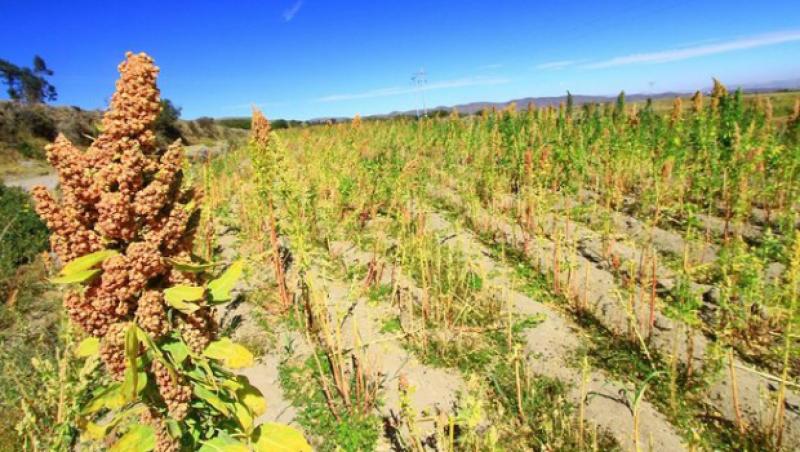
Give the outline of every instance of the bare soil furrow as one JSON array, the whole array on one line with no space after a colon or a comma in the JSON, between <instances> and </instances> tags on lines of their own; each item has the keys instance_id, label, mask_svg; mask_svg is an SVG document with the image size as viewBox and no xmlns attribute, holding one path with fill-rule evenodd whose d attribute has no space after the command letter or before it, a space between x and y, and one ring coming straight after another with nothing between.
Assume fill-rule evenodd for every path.
<instances>
[{"instance_id":1,"label":"bare soil furrow","mask_svg":"<svg viewBox=\"0 0 800 452\"><path fill-rule=\"evenodd\" d=\"M378 407L379 412L387 424L392 424L401 411L401 379L414 389L408 392L408 401L415 412L435 414L442 412L452 414L457 401L458 393L464 389L464 381L456 370L433 367L423 363L402 345L403 335L381 331L386 320L399 316L399 310L393 305L386 303L372 304L363 294L363 285L359 282L347 283L324 272L318 267L313 267L306 275L306 280L312 287L314 292L326 295L325 304L332 318L339 323L340 330L337 335L343 349L361 356L365 371L377 373L380 377L380 396L382 403ZM335 242L332 246L332 256L340 259L347 265L358 265L361 261L357 259L351 246L344 242ZM432 416L419 423L421 436L428 437L435 434ZM391 275L385 274L381 280L382 285L391 283ZM409 283L402 290L416 290Z\"/></svg>"},{"instance_id":2,"label":"bare soil furrow","mask_svg":"<svg viewBox=\"0 0 800 452\"><path fill-rule=\"evenodd\" d=\"M541 236L531 237L519 228L475 205L467 205L461 197L451 189L430 190L432 197L460 211L476 229L493 235L495 240L520 250L541 273L554 278L562 292L582 309L589 311L608 331L621 336L631 336L643 345L665 356L673 355L686 366L701 367L711 344L705 336L682 323L664 315L658 307L650 304L645 293L639 290L628 293L617 285L613 275L579 253L561 249L553 241ZM706 400L710 407L720 416L735 424L741 421L762 431L770 431L775 410L774 403L767 402L776 395L779 383L766 376L747 370L748 366L735 357L730 372L721 373L708 389ZM785 403L786 417L783 436L793 444L800 444L800 418L797 395L790 390Z\"/></svg>"},{"instance_id":3,"label":"bare soil furrow","mask_svg":"<svg viewBox=\"0 0 800 452\"><path fill-rule=\"evenodd\" d=\"M637 444L642 447L652 444L653 450L685 450L683 443L672 425L646 400L638 409L638 441L635 435L633 411L622 393L632 390L613 381L600 370L589 370L585 374L573 364L581 343L577 327L555 310L513 289L513 270L489 256L489 251L470 233L456 228L441 215L428 212L425 223L426 230L440 238L440 244L453 248L466 255L470 264L477 267L486 284L485 288L492 296L509 302L512 312L516 315L542 317L543 322L524 332L525 351L529 357L528 363L535 374L563 381L569 386L569 397L577 407L583 404L585 419L613 436L625 450L635 450ZM384 278L395 275L394 280L384 280L413 297L422 297L421 290L403 276L403 272L372 253L362 251L352 246L336 243L333 248L342 259L352 264L365 265L380 263Z\"/></svg>"}]
</instances>

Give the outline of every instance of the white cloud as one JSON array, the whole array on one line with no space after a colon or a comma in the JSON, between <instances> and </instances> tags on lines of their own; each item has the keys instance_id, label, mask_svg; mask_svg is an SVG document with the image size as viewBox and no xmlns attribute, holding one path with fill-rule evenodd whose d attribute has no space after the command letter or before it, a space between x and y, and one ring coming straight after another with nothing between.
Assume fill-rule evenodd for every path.
<instances>
[{"instance_id":1,"label":"white cloud","mask_svg":"<svg viewBox=\"0 0 800 452\"><path fill-rule=\"evenodd\" d=\"M503 67L503 65L498 63L494 63L496 64L489 64L478 67L477 70L487 70L498 69Z\"/></svg>"},{"instance_id":2,"label":"white cloud","mask_svg":"<svg viewBox=\"0 0 800 452\"><path fill-rule=\"evenodd\" d=\"M617 57L595 63L587 64L585 68L605 68L632 64L651 63L663 63L734 51L767 46L790 42L800 41L800 30L793 30L757 35L724 42L646 53L634 54Z\"/></svg>"},{"instance_id":3,"label":"white cloud","mask_svg":"<svg viewBox=\"0 0 800 452\"><path fill-rule=\"evenodd\" d=\"M415 86L391 87L372 90L359 93L333 94L316 99L317 102L331 102L360 99L394 96L413 93L418 91L427 91L465 87L469 86L496 85L510 83L509 79L497 77L468 77L466 78L430 83L419 87Z\"/></svg>"},{"instance_id":4,"label":"white cloud","mask_svg":"<svg viewBox=\"0 0 800 452\"><path fill-rule=\"evenodd\" d=\"M561 61L555 61L543 63L536 66L537 69L559 69L576 64L579 61L573 60L563 60Z\"/></svg>"},{"instance_id":5,"label":"white cloud","mask_svg":"<svg viewBox=\"0 0 800 452\"><path fill-rule=\"evenodd\" d=\"M283 17L285 22L290 22L296 15L302 7L305 1L301 0L298 0L289 8L283 12Z\"/></svg>"}]
</instances>

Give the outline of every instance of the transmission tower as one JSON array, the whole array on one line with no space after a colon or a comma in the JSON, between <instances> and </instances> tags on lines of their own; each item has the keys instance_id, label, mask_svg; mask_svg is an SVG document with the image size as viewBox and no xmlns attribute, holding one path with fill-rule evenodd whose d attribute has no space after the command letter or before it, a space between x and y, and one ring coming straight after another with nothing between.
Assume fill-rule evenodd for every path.
<instances>
[{"instance_id":1,"label":"transmission tower","mask_svg":"<svg viewBox=\"0 0 800 452\"><path fill-rule=\"evenodd\" d=\"M424 87L427 83L427 75L423 67L417 72L412 75L411 80L413 84L414 84L419 95L422 103L423 116L427 116L427 111L425 101L424 93L425 89ZM417 117L419 117L419 108L416 109Z\"/></svg>"}]
</instances>

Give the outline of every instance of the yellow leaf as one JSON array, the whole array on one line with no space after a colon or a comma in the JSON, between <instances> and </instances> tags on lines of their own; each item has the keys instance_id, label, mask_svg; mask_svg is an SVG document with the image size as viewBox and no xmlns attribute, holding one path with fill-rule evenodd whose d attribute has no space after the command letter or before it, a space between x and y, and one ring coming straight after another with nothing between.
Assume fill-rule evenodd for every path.
<instances>
[{"instance_id":1,"label":"yellow leaf","mask_svg":"<svg viewBox=\"0 0 800 452\"><path fill-rule=\"evenodd\" d=\"M164 299L169 305L182 312L188 314L192 313L201 307L196 304L188 302L201 300L205 293L205 289L198 286L178 285L164 290Z\"/></svg>"},{"instance_id":2,"label":"yellow leaf","mask_svg":"<svg viewBox=\"0 0 800 452\"><path fill-rule=\"evenodd\" d=\"M253 416L250 411L248 407L241 403L234 403L234 414L237 419L245 432L250 432L253 427Z\"/></svg>"},{"instance_id":3,"label":"yellow leaf","mask_svg":"<svg viewBox=\"0 0 800 452\"><path fill-rule=\"evenodd\" d=\"M50 279L50 282L57 284L69 284L82 283L87 281L93 278L98 275L102 271L99 269L89 269L76 272Z\"/></svg>"},{"instance_id":4,"label":"yellow leaf","mask_svg":"<svg viewBox=\"0 0 800 452\"><path fill-rule=\"evenodd\" d=\"M255 431L252 438L256 452L311 452L312 450L302 433L295 429L286 425L274 423L266 423L259 426Z\"/></svg>"},{"instance_id":5,"label":"yellow leaf","mask_svg":"<svg viewBox=\"0 0 800 452\"><path fill-rule=\"evenodd\" d=\"M199 450L199 452L250 452L249 448L244 444L233 438L223 433L220 434L220 435L204 443L202 447Z\"/></svg>"},{"instance_id":6,"label":"yellow leaf","mask_svg":"<svg viewBox=\"0 0 800 452\"><path fill-rule=\"evenodd\" d=\"M211 299L215 302L221 302L228 301L232 298L230 293L241 276L243 269L243 261L239 260L232 264L224 271L222 275L208 284L208 287L211 295Z\"/></svg>"},{"instance_id":7,"label":"yellow leaf","mask_svg":"<svg viewBox=\"0 0 800 452\"><path fill-rule=\"evenodd\" d=\"M223 338L209 344L203 353L204 356L222 361L224 366L233 369L248 367L253 365L254 359L252 354L243 346L234 342L227 338Z\"/></svg>"},{"instance_id":8,"label":"yellow leaf","mask_svg":"<svg viewBox=\"0 0 800 452\"><path fill-rule=\"evenodd\" d=\"M102 250L82 256L75 259L66 264L62 269L60 273L62 275L67 276L90 269L101 263L106 259L119 253L115 250Z\"/></svg>"},{"instance_id":9,"label":"yellow leaf","mask_svg":"<svg viewBox=\"0 0 800 452\"><path fill-rule=\"evenodd\" d=\"M250 384L248 379L243 376L239 376L238 381L243 386L235 391L238 398L244 405L248 407L255 417L257 417L265 413L267 406L265 399L259 390Z\"/></svg>"},{"instance_id":10,"label":"yellow leaf","mask_svg":"<svg viewBox=\"0 0 800 452\"><path fill-rule=\"evenodd\" d=\"M99 346L100 342L97 337L88 337L83 339L76 348L75 353L76 357L84 358L96 355L99 351Z\"/></svg>"},{"instance_id":11,"label":"yellow leaf","mask_svg":"<svg viewBox=\"0 0 800 452\"><path fill-rule=\"evenodd\" d=\"M121 393L119 384L116 384L97 393L97 394L81 411L82 416L92 414L104 408L112 410L124 406L125 402L124 398Z\"/></svg>"},{"instance_id":12,"label":"yellow leaf","mask_svg":"<svg viewBox=\"0 0 800 452\"><path fill-rule=\"evenodd\" d=\"M100 425L93 422L88 422L85 428L83 433L82 438L95 441L103 439L107 433L108 425Z\"/></svg>"},{"instance_id":13,"label":"yellow leaf","mask_svg":"<svg viewBox=\"0 0 800 452\"><path fill-rule=\"evenodd\" d=\"M140 424L135 424L115 443L109 448L109 452L148 452L154 449L156 441L153 428L149 426Z\"/></svg>"}]
</instances>

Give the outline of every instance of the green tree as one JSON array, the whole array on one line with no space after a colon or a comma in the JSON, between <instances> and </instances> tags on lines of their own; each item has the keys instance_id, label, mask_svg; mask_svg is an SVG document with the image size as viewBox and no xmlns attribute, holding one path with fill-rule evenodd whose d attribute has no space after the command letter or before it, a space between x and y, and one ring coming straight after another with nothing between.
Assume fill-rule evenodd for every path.
<instances>
[{"instance_id":1,"label":"green tree","mask_svg":"<svg viewBox=\"0 0 800 452\"><path fill-rule=\"evenodd\" d=\"M56 100L57 94L55 87L47 81L45 77L53 76L54 72L48 68L43 58L37 55L33 60L33 68L20 67L4 59L0 59L0 76L7 87L8 96L13 100L30 104L36 104Z\"/></svg>"},{"instance_id":2,"label":"green tree","mask_svg":"<svg viewBox=\"0 0 800 452\"><path fill-rule=\"evenodd\" d=\"M618 120L625 117L625 108L626 104L625 97L625 92L621 91L617 97L615 107L613 112L614 120Z\"/></svg>"},{"instance_id":3,"label":"green tree","mask_svg":"<svg viewBox=\"0 0 800 452\"><path fill-rule=\"evenodd\" d=\"M181 138L181 133L177 126L177 122L181 114L181 108L173 104L172 100L166 99L161 99L161 111L155 121L153 126L157 136L169 141L173 141L176 139Z\"/></svg>"},{"instance_id":4,"label":"green tree","mask_svg":"<svg viewBox=\"0 0 800 452\"><path fill-rule=\"evenodd\" d=\"M573 110L574 106L574 100L572 95L570 91L568 90L567 89L566 104L566 113L568 117L571 117L572 115Z\"/></svg>"}]
</instances>

